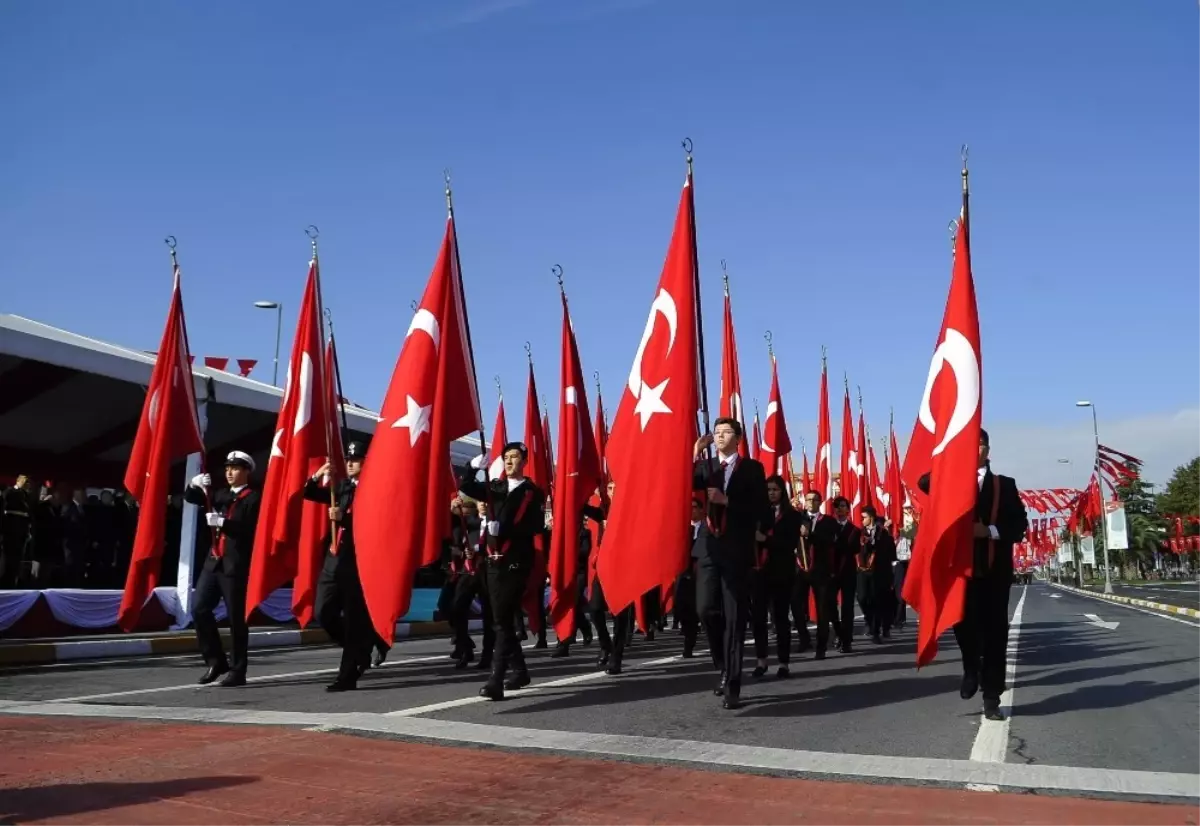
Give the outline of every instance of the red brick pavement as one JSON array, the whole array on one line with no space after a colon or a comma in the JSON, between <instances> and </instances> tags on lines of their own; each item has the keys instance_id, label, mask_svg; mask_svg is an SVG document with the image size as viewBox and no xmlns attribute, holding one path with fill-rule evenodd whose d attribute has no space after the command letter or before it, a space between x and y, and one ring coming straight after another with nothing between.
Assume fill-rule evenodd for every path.
<instances>
[{"instance_id":1,"label":"red brick pavement","mask_svg":"<svg viewBox=\"0 0 1200 826\"><path fill-rule=\"evenodd\" d=\"M0 723L0 823L244 824L263 823L328 824L414 823L561 824L619 823L640 824L930 823L937 824L1198 824L1196 807L790 779L592 759L543 756L415 744L272 727L187 725L58 718L2 717Z\"/></svg>"}]
</instances>

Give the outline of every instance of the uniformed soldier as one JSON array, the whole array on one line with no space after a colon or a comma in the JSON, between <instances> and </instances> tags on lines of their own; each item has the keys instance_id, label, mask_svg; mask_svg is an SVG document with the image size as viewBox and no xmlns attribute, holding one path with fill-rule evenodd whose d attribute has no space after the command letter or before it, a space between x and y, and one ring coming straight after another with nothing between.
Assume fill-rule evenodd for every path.
<instances>
[{"instance_id":1,"label":"uniformed soldier","mask_svg":"<svg viewBox=\"0 0 1200 826\"><path fill-rule=\"evenodd\" d=\"M769 649L768 634L768 616L772 617L775 627L779 678L787 678L790 673L791 624L789 614L796 567L796 554L800 538L801 518L792 507L786 495L785 481L780 475L771 475L766 481L773 522L759 548L759 555L751 572L751 617L757 663L752 675L757 679L766 675Z\"/></svg>"},{"instance_id":2,"label":"uniformed soldier","mask_svg":"<svg viewBox=\"0 0 1200 826\"><path fill-rule=\"evenodd\" d=\"M366 668L376 638L365 601L357 566L353 527L353 507L355 494L367 449L361 442L351 441L345 447L346 478L336 481L331 498L330 487L331 464L327 462L306 483L303 494L305 499L329 504L330 533L326 537L326 553L317 588L315 611L320 625L343 650L337 678L326 687L326 691L337 692L356 689L358 679Z\"/></svg>"},{"instance_id":3,"label":"uniformed soldier","mask_svg":"<svg viewBox=\"0 0 1200 826\"><path fill-rule=\"evenodd\" d=\"M200 651L208 667L199 682L206 685L218 679L222 687L242 686L246 681L249 633L246 618L246 597L251 557L261 501L261 493L248 484L255 467L254 461L246 452L235 450L228 454L224 468L227 488L210 495L211 477L208 473L197 474L185 492L184 500L194 505L210 507L205 522L215 532L214 541L197 583L193 614ZM222 598L228 612L232 646L232 663L226 657L214 612Z\"/></svg>"},{"instance_id":4,"label":"uniformed soldier","mask_svg":"<svg viewBox=\"0 0 1200 826\"><path fill-rule=\"evenodd\" d=\"M530 679L516 631L517 618L534 559L534 539L544 531L544 492L523 474L529 448L522 442L509 442L502 451L506 478L483 483L475 480L470 468L458 484L462 493L486 505L487 564L486 583L490 599L497 649L490 678L480 691L481 696L494 700L503 700L505 688L513 690L529 685ZM514 673L505 682L505 674L511 664Z\"/></svg>"},{"instance_id":5,"label":"uniformed soldier","mask_svg":"<svg viewBox=\"0 0 1200 826\"><path fill-rule=\"evenodd\" d=\"M867 627L867 632L875 643L881 643L884 637L889 637L895 611L893 604L893 565L896 554L896 545L889 532L879 524L876 509L869 505L862 508L862 547L858 561L859 580L858 584L859 600Z\"/></svg>"}]
</instances>

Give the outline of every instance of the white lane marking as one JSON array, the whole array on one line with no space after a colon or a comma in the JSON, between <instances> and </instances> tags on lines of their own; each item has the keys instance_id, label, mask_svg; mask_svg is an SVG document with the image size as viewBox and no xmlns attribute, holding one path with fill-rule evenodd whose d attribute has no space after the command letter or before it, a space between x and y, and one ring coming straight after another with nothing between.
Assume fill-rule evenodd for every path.
<instances>
[{"instance_id":1,"label":"white lane marking","mask_svg":"<svg viewBox=\"0 0 1200 826\"><path fill-rule=\"evenodd\" d=\"M1100 596L1076 590L1071 590L1070 594L1100 601L1112 606L1135 611L1151 616L1166 620L1178 622L1196 628L1200 628L1200 623L1193 622L1186 619L1149 610L1119 602L1107 600ZM1051 587L1057 587L1052 584Z\"/></svg>"},{"instance_id":2,"label":"white lane marking","mask_svg":"<svg viewBox=\"0 0 1200 826\"><path fill-rule=\"evenodd\" d=\"M1083 614L1090 624L1109 630L1116 630L1120 624L1119 620L1111 622L1102 620L1097 614Z\"/></svg>"},{"instance_id":3,"label":"white lane marking","mask_svg":"<svg viewBox=\"0 0 1200 826\"><path fill-rule=\"evenodd\" d=\"M91 659L0 667L0 675L16 672L31 673L38 671L68 668L77 671L89 668L113 665L129 665L133 662L150 665L162 661L190 659L198 662L201 656L196 652L181 654L150 654L133 657L128 656L112 659L95 660ZM255 649L258 655L274 653L291 653L299 651L318 653L336 647L331 643L326 644L307 644L300 646L285 646Z\"/></svg>"},{"instance_id":4,"label":"white lane marking","mask_svg":"<svg viewBox=\"0 0 1200 826\"><path fill-rule=\"evenodd\" d=\"M515 750L553 751L581 756L622 757L640 761L743 768L802 775L855 777L1000 787L1018 790L1048 790L1156 798L1200 799L1200 774L1122 770L1015 763L984 763L966 760L831 753L662 738L537 729L363 713L316 713L206 708L0 702L0 714L176 721L221 724L272 725L368 732L458 744L490 745Z\"/></svg>"},{"instance_id":5,"label":"white lane marking","mask_svg":"<svg viewBox=\"0 0 1200 826\"><path fill-rule=\"evenodd\" d=\"M505 690L505 698L520 698L544 689L565 686L600 679L609 676L604 670L596 670L573 676L531 685L525 689ZM388 717L410 717L483 702L490 702L488 698L477 695L404 709L384 713ZM683 658L679 655L674 655L669 657L637 663L628 670L634 670L645 667L666 664Z\"/></svg>"},{"instance_id":6,"label":"white lane marking","mask_svg":"<svg viewBox=\"0 0 1200 826\"><path fill-rule=\"evenodd\" d=\"M1004 717L1003 721L993 721L981 716L980 727L973 745L969 759L973 762L996 763L1004 763L1007 757L1010 723L1015 692L1017 661L1020 631L1024 605L1029 586L1024 586L1010 624L1006 656L1007 666L1006 675L1007 689L1000 697L1000 707ZM975 790L994 790L990 788L976 788Z\"/></svg>"},{"instance_id":7,"label":"white lane marking","mask_svg":"<svg viewBox=\"0 0 1200 826\"><path fill-rule=\"evenodd\" d=\"M1047 595L1052 599L1060 599L1062 595L1051 593L1053 594Z\"/></svg>"},{"instance_id":8,"label":"white lane marking","mask_svg":"<svg viewBox=\"0 0 1200 826\"><path fill-rule=\"evenodd\" d=\"M118 691L72 697L52 699L44 702L53 703L70 703L89 702L95 700L175 691L213 689L219 687L214 684L202 685L193 682L188 684ZM262 683L300 677L337 673L339 668L327 668L248 677L247 684ZM448 660L447 655L432 655L385 662L378 668L387 668L416 663Z\"/></svg>"}]
</instances>

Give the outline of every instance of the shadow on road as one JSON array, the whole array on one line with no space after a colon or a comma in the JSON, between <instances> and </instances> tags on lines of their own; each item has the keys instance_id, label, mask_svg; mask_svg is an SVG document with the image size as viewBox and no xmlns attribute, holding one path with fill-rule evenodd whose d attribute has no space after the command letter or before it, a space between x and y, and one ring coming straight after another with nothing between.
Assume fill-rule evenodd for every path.
<instances>
[{"instance_id":1,"label":"shadow on road","mask_svg":"<svg viewBox=\"0 0 1200 826\"><path fill-rule=\"evenodd\" d=\"M181 797L192 793L209 791L257 782L261 778L248 776L227 776L223 777L205 777L143 782L97 782L49 784L34 788L0 789L0 823L9 824L64 817L153 802Z\"/></svg>"}]
</instances>

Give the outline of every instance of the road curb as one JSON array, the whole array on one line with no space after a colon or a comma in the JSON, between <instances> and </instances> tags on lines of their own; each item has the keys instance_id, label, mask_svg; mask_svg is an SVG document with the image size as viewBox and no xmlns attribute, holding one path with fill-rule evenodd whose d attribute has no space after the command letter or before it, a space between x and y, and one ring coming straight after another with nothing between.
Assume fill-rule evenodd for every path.
<instances>
[{"instance_id":1,"label":"road curb","mask_svg":"<svg viewBox=\"0 0 1200 826\"><path fill-rule=\"evenodd\" d=\"M1052 587L1121 604L1125 604L1147 608L1167 613L1195 618L1200 618L1200 610L1177 606L1113 594L1105 594L1056 583L1048 582Z\"/></svg>"},{"instance_id":2,"label":"road curb","mask_svg":"<svg viewBox=\"0 0 1200 826\"><path fill-rule=\"evenodd\" d=\"M194 630L186 630L175 633L150 637L87 639L40 642L35 640L0 644L0 665L42 665L96 659L191 653L199 651ZM269 648L331 644L327 632L319 628L263 628L251 630L249 648ZM444 620L396 624L395 640L432 637L451 634L450 624ZM479 630L482 626L480 620L471 620L469 630ZM229 640L228 628L221 628L222 639Z\"/></svg>"}]
</instances>

